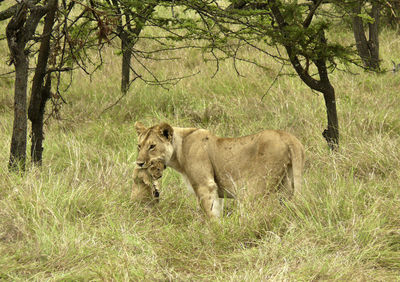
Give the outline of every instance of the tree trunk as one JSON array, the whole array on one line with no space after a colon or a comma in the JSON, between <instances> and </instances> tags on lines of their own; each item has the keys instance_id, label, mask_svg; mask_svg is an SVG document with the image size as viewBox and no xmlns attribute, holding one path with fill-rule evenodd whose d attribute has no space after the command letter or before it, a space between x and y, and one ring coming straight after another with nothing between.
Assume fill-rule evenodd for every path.
<instances>
[{"instance_id":1,"label":"tree trunk","mask_svg":"<svg viewBox=\"0 0 400 282\"><path fill-rule=\"evenodd\" d=\"M361 2L357 3L354 9L355 16L353 18L353 31L357 49L359 55L362 60L365 67L372 70L376 70L379 69L379 39L378 35L379 31L379 5L373 0L370 16L374 19L374 23L369 23L369 41L366 37L362 18L358 16L361 12Z\"/></svg>"},{"instance_id":2,"label":"tree trunk","mask_svg":"<svg viewBox=\"0 0 400 282\"><path fill-rule=\"evenodd\" d=\"M28 59L28 51L25 49L26 45L31 39L41 18L45 15L47 9L40 5L36 6L31 6L28 14L28 6L26 2L21 1L16 10L14 15L9 22L6 28L6 33L7 41L10 52L11 62L14 63L15 69L14 112L14 118L13 129L10 152L9 166L9 170L24 170L26 161L27 127L27 87L29 60Z\"/></svg>"},{"instance_id":3,"label":"tree trunk","mask_svg":"<svg viewBox=\"0 0 400 282\"><path fill-rule=\"evenodd\" d=\"M368 45L370 50L371 56L371 60L370 67L373 69L379 69L379 35L380 13L380 9L379 4L375 0L372 4L372 9L370 15L374 20L374 22L373 23L369 23L369 40Z\"/></svg>"},{"instance_id":4,"label":"tree trunk","mask_svg":"<svg viewBox=\"0 0 400 282\"><path fill-rule=\"evenodd\" d=\"M324 130L322 134L326 140L331 150L336 150L339 146L339 127L336 106L335 93L334 89L330 83L324 85L324 90L322 91L324 98L325 103L327 112L327 121L328 119L327 129Z\"/></svg>"},{"instance_id":5,"label":"tree trunk","mask_svg":"<svg viewBox=\"0 0 400 282\"><path fill-rule=\"evenodd\" d=\"M42 146L44 138L43 125L44 120L45 106L47 101L50 97L51 85L51 77L48 73L45 86L40 89L41 94L40 95L40 99L37 99L35 103L36 104L40 103L36 113L30 112L29 117L32 123L31 142L31 154L32 162L38 165L42 165L42 160L43 146Z\"/></svg>"},{"instance_id":6,"label":"tree trunk","mask_svg":"<svg viewBox=\"0 0 400 282\"><path fill-rule=\"evenodd\" d=\"M7 41L10 52L11 60L15 67L14 98L14 114L13 129L10 149L9 170L25 170L27 135L26 101L26 97L28 73L29 62L25 50L25 44L24 40L21 40L24 25L27 18L27 5L21 4L16 11L14 15L7 25L6 30Z\"/></svg>"},{"instance_id":7,"label":"tree trunk","mask_svg":"<svg viewBox=\"0 0 400 282\"><path fill-rule=\"evenodd\" d=\"M32 161L36 164L41 165L42 161L42 155L43 149L42 145L44 137L43 132L43 125L46 101L50 98L51 78L50 74L47 75L46 85L44 85L44 78L46 74L48 60L50 52L50 44L51 32L54 24L56 9L57 11L58 0L49 0L47 5L48 11L44 23L43 33L41 39L41 43L39 51L38 60L32 84L32 89L30 102L28 112L28 116L32 124L31 145L31 153Z\"/></svg>"},{"instance_id":8,"label":"tree trunk","mask_svg":"<svg viewBox=\"0 0 400 282\"><path fill-rule=\"evenodd\" d=\"M9 165L8 163L9 170L24 170L26 161L27 132L27 90L28 70L29 64L27 56L22 48L18 54L15 54L13 58L15 67L15 75L14 98L14 114L13 129L11 143Z\"/></svg>"},{"instance_id":9,"label":"tree trunk","mask_svg":"<svg viewBox=\"0 0 400 282\"><path fill-rule=\"evenodd\" d=\"M322 135L326 140L331 150L334 151L338 149L339 145L339 126L336 105L335 91L334 88L330 82L326 63L326 59L321 55L319 59L314 62L317 68L320 79L318 83L318 87L313 89L323 93L327 114L327 128L323 131ZM327 44L327 40L323 31L320 31L319 39L322 45Z\"/></svg>"},{"instance_id":10,"label":"tree trunk","mask_svg":"<svg viewBox=\"0 0 400 282\"><path fill-rule=\"evenodd\" d=\"M130 65L132 54L132 40L129 35L125 30L121 34L121 47L123 56L122 59L122 72L121 85L121 89L122 93L126 94L128 90L130 82Z\"/></svg>"},{"instance_id":11,"label":"tree trunk","mask_svg":"<svg viewBox=\"0 0 400 282\"><path fill-rule=\"evenodd\" d=\"M123 5L117 0L110 0L116 10L120 16L117 27L118 35L121 40L121 47L123 56L122 59L122 66L121 89L122 94L126 94L129 88L131 81L130 82L131 60L133 52L132 49L137 41L138 37L144 26L144 25L148 18L153 12L158 3L156 0L154 3L143 5L142 9L136 13L132 12L128 6ZM140 15L138 18L137 14ZM125 20L122 18L125 17Z\"/></svg>"}]
</instances>

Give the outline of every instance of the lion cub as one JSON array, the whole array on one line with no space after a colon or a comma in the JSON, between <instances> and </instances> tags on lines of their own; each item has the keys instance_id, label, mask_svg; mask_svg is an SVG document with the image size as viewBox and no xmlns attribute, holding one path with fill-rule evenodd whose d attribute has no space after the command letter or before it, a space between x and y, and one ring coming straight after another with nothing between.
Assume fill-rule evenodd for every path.
<instances>
[{"instance_id":1,"label":"lion cub","mask_svg":"<svg viewBox=\"0 0 400 282\"><path fill-rule=\"evenodd\" d=\"M166 168L162 160L160 159L156 159L150 161L149 165L145 168L143 168L136 166L133 172L134 183L132 189L131 200L136 201L143 201L158 202L159 198L159 194L160 184L158 180L162 177L163 170Z\"/></svg>"}]
</instances>

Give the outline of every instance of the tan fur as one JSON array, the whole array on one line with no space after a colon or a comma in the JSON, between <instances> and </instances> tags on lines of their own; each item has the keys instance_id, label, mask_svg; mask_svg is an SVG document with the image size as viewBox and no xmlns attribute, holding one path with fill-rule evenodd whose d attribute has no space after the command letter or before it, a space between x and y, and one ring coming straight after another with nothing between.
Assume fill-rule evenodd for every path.
<instances>
[{"instance_id":1,"label":"tan fur","mask_svg":"<svg viewBox=\"0 0 400 282\"><path fill-rule=\"evenodd\" d=\"M236 138L221 138L214 135L209 131L204 129L172 127L165 123L146 128L138 121L135 125L138 136L138 155L136 163L145 166L151 159L158 158L163 160L165 164L180 172L196 194L203 209L209 217L219 217L221 213L221 207L218 198L252 196L262 197L275 190L282 190L289 196L301 192L301 183L304 164L304 148L296 137L284 131L272 130L265 130L252 135Z\"/></svg>"},{"instance_id":2,"label":"tan fur","mask_svg":"<svg viewBox=\"0 0 400 282\"><path fill-rule=\"evenodd\" d=\"M156 159L149 162L148 166L144 167L140 167L136 166L133 172L133 176L134 182L132 189L131 198L132 201L147 202L158 201L158 197L155 197L155 195L160 189L160 185L158 179L162 177L163 169L164 171L165 166L163 161L159 159Z\"/></svg>"}]
</instances>

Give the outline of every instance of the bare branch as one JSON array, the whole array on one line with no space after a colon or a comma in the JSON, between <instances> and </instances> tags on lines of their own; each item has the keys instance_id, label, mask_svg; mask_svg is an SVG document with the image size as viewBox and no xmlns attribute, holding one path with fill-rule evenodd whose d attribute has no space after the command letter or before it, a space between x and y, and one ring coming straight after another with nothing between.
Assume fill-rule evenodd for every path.
<instances>
[{"instance_id":1,"label":"bare branch","mask_svg":"<svg viewBox=\"0 0 400 282\"><path fill-rule=\"evenodd\" d=\"M283 63L281 66L281 68L278 73L275 77L274 79L267 90L265 94L261 97L260 101L262 101L266 95L267 95L269 91L277 80L277 79L280 75L283 69L284 65Z\"/></svg>"},{"instance_id":2,"label":"bare branch","mask_svg":"<svg viewBox=\"0 0 400 282\"><path fill-rule=\"evenodd\" d=\"M99 119L100 117L103 113L107 111L116 105L127 95L128 91L125 91L116 101L109 106L107 107L103 110L102 111L98 116ZM136 76L130 83L130 84L138 78L140 77L138 76Z\"/></svg>"}]
</instances>

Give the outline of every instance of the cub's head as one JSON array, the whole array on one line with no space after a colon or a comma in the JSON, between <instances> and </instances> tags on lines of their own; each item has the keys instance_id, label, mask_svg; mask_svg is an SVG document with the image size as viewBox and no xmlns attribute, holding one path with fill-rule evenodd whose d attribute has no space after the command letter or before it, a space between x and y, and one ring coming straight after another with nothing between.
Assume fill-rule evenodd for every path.
<instances>
[{"instance_id":1,"label":"cub's head","mask_svg":"<svg viewBox=\"0 0 400 282\"><path fill-rule=\"evenodd\" d=\"M145 168L149 166L151 160L161 160L164 165L171 159L173 152L173 129L168 123L163 123L147 128L140 122L136 122L135 126L138 136L138 155L136 160L136 164L140 167Z\"/></svg>"},{"instance_id":2,"label":"cub's head","mask_svg":"<svg viewBox=\"0 0 400 282\"><path fill-rule=\"evenodd\" d=\"M152 159L154 160L150 160L147 170L152 179L156 180L162 177L163 172L166 167L163 160L161 159Z\"/></svg>"}]
</instances>

